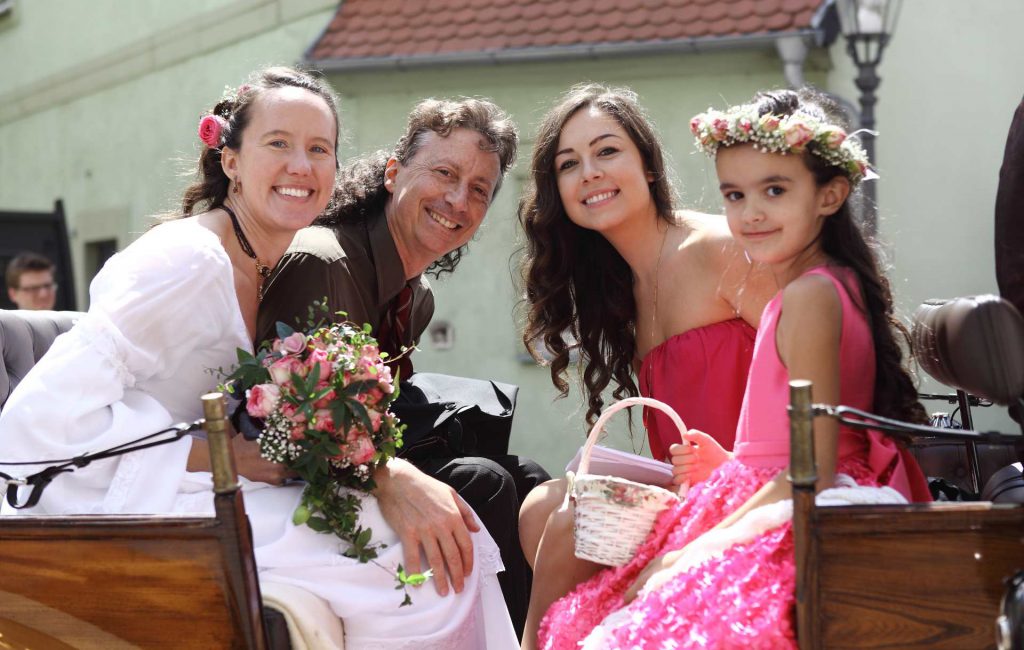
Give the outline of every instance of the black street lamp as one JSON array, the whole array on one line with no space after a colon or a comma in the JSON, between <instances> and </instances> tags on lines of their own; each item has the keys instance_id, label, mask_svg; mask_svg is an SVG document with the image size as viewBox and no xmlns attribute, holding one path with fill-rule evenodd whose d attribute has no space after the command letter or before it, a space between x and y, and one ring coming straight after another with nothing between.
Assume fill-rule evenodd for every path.
<instances>
[{"instance_id":1,"label":"black street lamp","mask_svg":"<svg viewBox=\"0 0 1024 650\"><path fill-rule=\"evenodd\" d=\"M896 26L902 0L836 0L841 30L847 42L847 50L858 70L855 83L860 91L860 129L874 131L875 121L874 107L877 101L876 92L881 80L877 73L877 66ZM869 234L874 235L877 231L877 218L876 181L870 181L863 186L866 201L865 226ZM875 163L874 138L873 134L864 134L861 139L871 162Z\"/></svg>"}]
</instances>

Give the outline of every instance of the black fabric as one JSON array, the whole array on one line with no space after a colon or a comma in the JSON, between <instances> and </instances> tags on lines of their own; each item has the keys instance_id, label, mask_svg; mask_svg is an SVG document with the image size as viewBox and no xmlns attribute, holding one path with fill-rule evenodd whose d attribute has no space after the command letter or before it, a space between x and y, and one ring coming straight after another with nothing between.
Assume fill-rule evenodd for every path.
<instances>
[{"instance_id":1,"label":"black fabric","mask_svg":"<svg viewBox=\"0 0 1024 650\"><path fill-rule=\"evenodd\" d=\"M292 645L290 639L290 634L284 614L278 610L264 605L262 610L266 640L267 650L292 650Z\"/></svg>"},{"instance_id":2,"label":"black fabric","mask_svg":"<svg viewBox=\"0 0 1024 650\"><path fill-rule=\"evenodd\" d=\"M1024 314L1024 100L1016 110L1012 120L1007 139L1000 173L995 209L995 241L996 275L1001 295L1015 305L1019 311Z\"/></svg>"},{"instance_id":3,"label":"black fabric","mask_svg":"<svg viewBox=\"0 0 1024 650\"><path fill-rule=\"evenodd\" d=\"M452 487L473 509L480 521L498 545L505 571L498 576L505 601L517 635L522 637L529 601L532 573L519 544L518 517L519 509L527 493L535 487L550 479L550 475L534 461L507 454L493 457L439 457L412 459L412 463L426 474Z\"/></svg>"},{"instance_id":4,"label":"black fabric","mask_svg":"<svg viewBox=\"0 0 1024 650\"><path fill-rule=\"evenodd\" d=\"M461 456L502 456L507 454L518 387L510 384L434 373L415 373L409 380L400 382L400 393L389 409L406 425L399 456L409 460Z\"/></svg>"}]
</instances>

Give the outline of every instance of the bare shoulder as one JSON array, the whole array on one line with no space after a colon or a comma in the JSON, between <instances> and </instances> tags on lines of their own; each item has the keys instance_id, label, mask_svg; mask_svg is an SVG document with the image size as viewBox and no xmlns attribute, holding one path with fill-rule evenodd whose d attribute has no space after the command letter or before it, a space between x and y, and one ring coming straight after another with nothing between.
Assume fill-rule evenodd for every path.
<instances>
[{"instance_id":1,"label":"bare shoulder","mask_svg":"<svg viewBox=\"0 0 1024 650\"><path fill-rule=\"evenodd\" d=\"M791 328L816 330L827 329L831 325L838 326L842 315L842 303L838 292L833 282L827 277L817 274L805 274L788 284L782 292L782 312L784 316L788 315L787 321Z\"/></svg>"},{"instance_id":2,"label":"bare shoulder","mask_svg":"<svg viewBox=\"0 0 1024 650\"><path fill-rule=\"evenodd\" d=\"M675 214L676 222L687 228L688 232L686 240L687 245L691 246L708 255L720 255L724 249L735 248L735 243L730 233L725 217L721 215L714 215L688 210L678 210Z\"/></svg>"}]
</instances>

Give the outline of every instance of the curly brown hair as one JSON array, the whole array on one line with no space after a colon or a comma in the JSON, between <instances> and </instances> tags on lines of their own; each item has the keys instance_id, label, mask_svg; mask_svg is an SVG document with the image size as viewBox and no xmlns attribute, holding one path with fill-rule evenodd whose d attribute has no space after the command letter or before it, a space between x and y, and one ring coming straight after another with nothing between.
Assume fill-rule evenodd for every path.
<instances>
[{"instance_id":1,"label":"curly brown hair","mask_svg":"<svg viewBox=\"0 0 1024 650\"><path fill-rule=\"evenodd\" d=\"M406 131L399 139L392 153L379 151L368 154L347 165L340 175L331 204L323 216L316 222L322 225L330 225L354 219L365 219L382 212L390 194L384 186L384 173L388 159L392 156L406 166L418 152L429 131L446 138L456 127L477 131L484 139L484 150L496 153L499 159L500 173L494 192L496 196L506 173L515 161L519 137L514 124L506 113L491 101L475 98L464 98L445 100L431 98L419 102L409 115ZM427 268L426 273L438 277L443 273L453 272L468 247L463 246L439 258Z\"/></svg>"},{"instance_id":2,"label":"curly brown hair","mask_svg":"<svg viewBox=\"0 0 1024 650\"><path fill-rule=\"evenodd\" d=\"M196 209L209 210L219 207L225 202L230 186L230 180L223 170L221 163L221 148L226 147L237 150L241 147L243 134L251 118L251 109L256 98L264 92L275 88L290 87L302 88L322 98L327 104L333 114L337 135L338 115L336 99L329 86L321 79L308 72L284 66L274 66L257 71L231 96L220 100L209 113L226 119L227 125L223 137L223 146L215 148L204 147L198 162L197 180L185 190L182 200L181 213L173 217L192 215ZM338 138L335 136L335 158L337 162Z\"/></svg>"},{"instance_id":3,"label":"curly brown hair","mask_svg":"<svg viewBox=\"0 0 1024 650\"><path fill-rule=\"evenodd\" d=\"M519 205L519 221L527 239L521 269L528 313L522 341L539 362L545 362L538 349L541 344L549 351L551 380L563 398L569 393L565 375L570 362L570 344L564 339L567 332L578 342L580 380L586 392L586 423L593 424L604 405L602 392L614 381L613 397L617 399L638 395L632 365L636 351L635 328L636 315L632 270L615 248L599 233L581 227L570 221L560 198L554 166L559 139L566 122L582 109L594 107L616 120L635 144L652 179L649 186L658 217L671 224L673 217L673 190L665 172L662 149L651 123L640 107L633 91L594 84L573 86L545 116L538 131L532 157L531 184L525 191Z\"/></svg>"},{"instance_id":4,"label":"curly brown hair","mask_svg":"<svg viewBox=\"0 0 1024 650\"><path fill-rule=\"evenodd\" d=\"M826 219L819 237L822 251L832 260L853 270L859 280L863 302L860 306L867 315L873 338L876 360L876 374L874 390L874 411L881 416L917 423L928 423L927 413L919 401L913 379L904 364L901 340L909 352L913 348L908 328L894 316L894 306L890 283L880 267L877 241L865 235L854 219L848 199L838 212ZM826 94L810 87L797 90L783 90L758 93L752 101L760 115L771 114L788 117L797 111L849 129L841 107ZM807 151L802 156L819 187L846 172L842 169L829 164L822 158Z\"/></svg>"}]
</instances>

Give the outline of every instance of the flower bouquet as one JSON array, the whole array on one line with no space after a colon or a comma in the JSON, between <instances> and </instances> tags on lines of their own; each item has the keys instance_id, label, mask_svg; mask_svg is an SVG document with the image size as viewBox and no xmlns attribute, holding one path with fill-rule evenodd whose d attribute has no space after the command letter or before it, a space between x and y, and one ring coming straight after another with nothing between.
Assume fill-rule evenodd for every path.
<instances>
[{"instance_id":1,"label":"flower bouquet","mask_svg":"<svg viewBox=\"0 0 1024 650\"><path fill-rule=\"evenodd\" d=\"M278 339L263 344L255 355L239 348L237 368L225 379L227 392L244 399L247 415L262 423L258 442L263 458L284 465L307 483L292 520L296 525L305 524L317 532L332 533L350 544L343 554L366 563L377 556L377 547L371 543L372 531L357 524L362 499L354 492L368 493L374 487L373 470L394 456L401 443L403 425L386 409L397 395L396 385L368 325L359 328L348 322L313 328L309 333L298 332L280 322L277 326ZM429 576L421 574L407 575L399 565L396 575L399 590L410 584L421 584Z\"/></svg>"}]
</instances>

